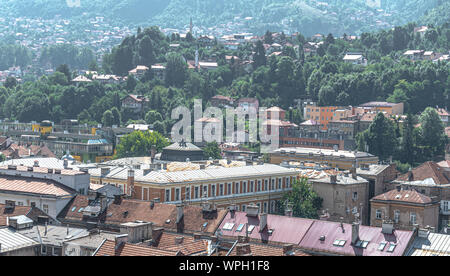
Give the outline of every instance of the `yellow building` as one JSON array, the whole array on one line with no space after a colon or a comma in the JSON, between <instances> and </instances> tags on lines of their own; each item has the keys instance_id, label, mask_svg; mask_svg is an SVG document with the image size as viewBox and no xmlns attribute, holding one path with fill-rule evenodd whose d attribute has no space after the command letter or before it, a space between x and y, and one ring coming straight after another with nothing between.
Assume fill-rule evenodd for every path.
<instances>
[{"instance_id":1,"label":"yellow building","mask_svg":"<svg viewBox=\"0 0 450 276\"><path fill-rule=\"evenodd\" d=\"M154 200L175 204L183 202L199 205L205 200L215 204L220 208L234 205L241 210L245 210L248 205L252 203L260 206L260 211L269 212L275 212L276 202L281 200L284 193L292 189L292 183L299 174L294 170L271 164L239 166L235 167L225 167L215 164L207 166L200 164L174 162L168 164L166 170L154 169L140 169L132 170L126 167L107 167L90 169L91 183L98 184L111 184L121 188L123 192L136 199L149 201Z\"/></svg>"}]
</instances>

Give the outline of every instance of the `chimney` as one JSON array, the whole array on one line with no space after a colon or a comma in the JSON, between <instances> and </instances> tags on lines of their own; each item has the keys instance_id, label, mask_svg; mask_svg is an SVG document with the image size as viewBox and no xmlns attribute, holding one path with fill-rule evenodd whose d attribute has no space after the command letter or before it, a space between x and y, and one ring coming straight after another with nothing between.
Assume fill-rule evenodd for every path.
<instances>
[{"instance_id":1,"label":"chimney","mask_svg":"<svg viewBox=\"0 0 450 276\"><path fill-rule=\"evenodd\" d=\"M48 231L47 226L48 223L46 221L45 225L45 229L44 236L48 235L47 234L47 229Z\"/></svg>"},{"instance_id":2,"label":"chimney","mask_svg":"<svg viewBox=\"0 0 450 276\"><path fill-rule=\"evenodd\" d=\"M108 174L110 172L110 168L106 167L102 167L104 168L101 168L101 174L102 176Z\"/></svg>"},{"instance_id":3,"label":"chimney","mask_svg":"<svg viewBox=\"0 0 450 276\"><path fill-rule=\"evenodd\" d=\"M397 191L400 192L401 190L401 185L397 185L399 186L396 186Z\"/></svg>"},{"instance_id":4,"label":"chimney","mask_svg":"<svg viewBox=\"0 0 450 276\"><path fill-rule=\"evenodd\" d=\"M183 205L177 205L177 217L176 222L177 224L180 223L183 218L184 214L183 207Z\"/></svg>"},{"instance_id":5,"label":"chimney","mask_svg":"<svg viewBox=\"0 0 450 276\"><path fill-rule=\"evenodd\" d=\"M330 175L330 182L334 184L337 183L337 175Z\"/></svg>"},{"instance_id":6,"label":"chimney","mask_svg":"<svg viewBox=\"0 0 450 276\"><path fill-rule=\"evenodd\" d=\"M251 204L247 206L247 208L246 212L248 217L257 217L259 212L259 208L258 206L254 204Z\"/></svg>"},{"instance_id":7,"label":"chimney","mask_svg":"<svg viewBox=\"0 0 450 276\"><path fill-rule=\"evenodd\" d=\"M152 229L152 240L156 241L157 240L158 240L164 231L164 229L160 227L158 228Z\"/></svg>"},{"instance_id":8,"label":"chimney","mask_svg":"<svg viewBox=\"0 0 450 276\"><path fill-rule=\"evenodd\" d=\"M286 208L285 209L285 216L292 217L293 215L293 213L292 204L287 204Z\"/></svg>"},{"instance_id":9,"label":"chimney","mask_svg":"<svg viewBox=\"0 0 450 276\"><path fill-rule=\"evenodd\" d=\"M287 244L283 245L283 255L291 255L293 250L293 244Z\"/></svg>"},{"instance_id":10,"label":"chimney","mask_svg":"<svg viewBox=\"0 0 450 276\"><path fill-rule=\"evenodd\" d=\"M39 162L40 161L36 160L34 162L34 167L39 167Z\"/></svg>"},{"instance_id":11,"label":"chimney","mask_svg":"<svg viewBox=\"0 0 450 276\"><path fill-rule=\"evenodd\" d=\"M356 168L351 168L350 171L351 174L353 179L357 180Z\"/></svg>"},{"instance_id":12,"label":"chimney","mask_svg":"<svg viewBox=\"0 0 450 276\"><path fill-rule=\"evenodd\" d=\"M183 243L183 241L184 237L180 236L179 236L175 238L175 245L179 245Z\"/></svg>"},{"instance_id":13,"label":"chimney","mask_svg":"<svg viewBox=\"0 0 450 276\"><path fill-rule=\"evenodd\" d=\"M117 204L121 204L122 196L120 195L114 195L114 202L112 203Z\"/></svg>"},{"instance_id":14,"label":"chimney","mask_svg":"<svg viewBox=\"0 0 450 276\"><path fill-rule=\"evenodd\" d=\"M64 169L67 169L68 167L68 161L66 157L63 162Z\"/></svg>"},{"instance_id":15,"label":"chimney","mask_svg":"<svg viewBox=\"0 0 450 276\"><path fill-rule=\"evenodd\" d=\"M237 244L236 247L236 255L238 256L242 256L246 255L251 254L250 244L246 243L247 244Z\"/></svg>"},{"instance_id":16,"label":"chimney","mask_svg":"<svg viewBox=\"0 0 450 276\"><path fill-rule=\"evenodd\" d=\"M259 232L264 232L262 231L266 228L267 224L267 214L265 213L263 213L261 214L260 215Z\"/></svg>"},{"instance_id":17,"label":"chimney","mask_svg":"<svg viewBox=\"0 0 450 276\"><path fill-rule=\"evenodd\" d=\"M382 225L382 233L387 234L392 234L394 229L394 225L392 221L388 220L383 220Z\"/></svg>"},{"instance_id":18,"label":"chimney","mask_svg":"<svg viewBox=\"0 0 450 276\"><path fill-rule=\"evenodd\" d=\"M358 222L354 222L352 225L352 237L351 244L353 245L357 244L356 243L359 239L359 226L360 226Z\"/></svg>"},{"instance_id":19,"label":"chimney","mask_svg":"<svg viewBox=\"0 0 450 276\"><path fill-rule=\"evenodd\" d=\"M413 172L412 174L412 169L410 168L408 172L408 181L413 181L414 179Z\"/></svg>"},{"instance_id":20,"label":"chimney","mask_svg":"<svg viewBox=\"0 0 450 276\"><path fill-rule=\"evenodd\" d=\"M135 197L134 180L134 171L133 169L129 169L128 171L127 184L128 190L129 188L131 198L133 198Z\"/></svg>"},{"instance_id":21,"label":"chimney","mask_svg":"<svg viewBox=\"0 0 450 276\"><path fill-rule=\"evenodd\" d=\"M200 240L202 236L200 236L202 235L198 233L194 233L194 240Z\"/></svg>"},{"instance_id":22,"label":"chimney","mask_svg":"<svg viewBox=\"0 0 450 276\"><path fill-rule=\"evenodd\" d=\"M238 236L238 243L245 244L243 243L247 243L249 242L249 238L246 236Z\"/></svg>"},{"instance_id":23,"label":"chimney","mask_svg":"<svg viewBox=\"0 0 450 276\"><path fill-rule=\"evenodd\" d=\"M128 241L128 234L123 234L121 235L116 235L115 238L115 251L117 254L118 249L124 244Z\"/></svg>"}]
</instances>

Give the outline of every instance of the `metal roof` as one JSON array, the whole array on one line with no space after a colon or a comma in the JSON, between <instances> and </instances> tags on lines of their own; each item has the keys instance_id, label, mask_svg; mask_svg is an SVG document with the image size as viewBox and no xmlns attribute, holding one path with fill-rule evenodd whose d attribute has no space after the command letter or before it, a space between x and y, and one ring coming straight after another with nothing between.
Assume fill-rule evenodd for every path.
<instances>
[{"instance_id":1,"label":"metal roof","mask_svg":"<svg viewBox=\"0 0 450 276\"><path fill-rule=\"evenodd\" d=\"M417 237L415 238L406 255L409 256L450 256L450 235L435 233L429 233L427 238Z\"/></svg>"},{"instance_id":2,"label":"metal roof","mask_svg":"<svg viewBox=\"0 0 450 276\"><path fill-rule=\"evenodd\" d=\"M11 251L31 246L38 245L38 243L30 238L27 237L19 233L8 228L1 228L0 231L0 242L1 246L0 253L8 252Z\"/></svg>"},{"instance_id":3,"label":"metal roof","mask_svg":"<svg viewBox=\"0 0 450 276\"><path fill-rule=\"evenodd\" d=\"M144 170L135 170L134 181L162 184L201 181L225 181L237 178L254 177L260 178L279 175L296 175L295 170L281 167L281 166L270 164L266 164L262 165L246 166L239 167L223 168L223 167L203 169L180 171L174 171L170 172L161 170L162 171L152 171L144 175ZM116 168L111 168L108 174L102 176L100 168L90 169L89 172L91 176L98 177L127 180L128 174L127 176L128 168L114 167Z\"/></svg>"}]
</instances>

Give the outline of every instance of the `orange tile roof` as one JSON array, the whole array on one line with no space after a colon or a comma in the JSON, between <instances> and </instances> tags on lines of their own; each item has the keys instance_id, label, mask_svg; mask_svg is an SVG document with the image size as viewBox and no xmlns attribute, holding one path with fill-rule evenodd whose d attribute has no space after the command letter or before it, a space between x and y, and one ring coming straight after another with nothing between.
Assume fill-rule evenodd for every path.
<instances>
[{"instance_id":1,"label":"orange tile roof","mask_svg":"<svg viewBox=\"0 0 450 276\"><path fill-rule=\"evenodd\" d=\"M172 251L181 251L185 255L198 255L203 254L207 252L208 244L207 240L195 240L193 236L183 235L172 233L163 232L160 236L155 242L154 247L165 250ZM176 241L178 237L182 237L182 240L178 245Z\"/></svg>"},{"instance_id":2,"label":"orange tile roof","mask_svg":"<svg viewBox=\"0 0 450 276\"><path fill-rule=\"evenodd\" d=\"M163 250L145 246L126 243L122 244L116 251L115 248L115 241L110 240L106 240L100 247L94 256L176 256L181 254L175 251Z\"/></svg>"},{"instance_id":3,"label":"orange tile roof","mask_svg":"<svg viewBox=\"0 0 450 276\"><path fill-rule=\"evenodd\" d=\"M431 198L418 192L414 190L403 190L399 191L395 189L379 195L373 198L372 200L375 201L379 200L386 201L394 201L403 202L416 203L425 204L430 203L432 202Z\"/></svg>"},{"instance_id":4,"label":"orange tile roof","mask_svg":"<svg viewBox=\"0 0 450 276\"><path fill-rule=\"evenodd\" d=\"M45 195L56 196L60 197L75 194L75 191L60 184L55 181L47 179L41 179L29 177L10 176L6 175L2 175L0 178L0 190L7 191L29 193Z\"/></svg>"},{"instance_id":5,"label":"orange tile roof","mask_svg":"<svg viewBox=\"0 0 450 276\"><path fill-rule=\"evenodd\" d=\"M254 256L285 256L283 253L283 249L282 247L278 247L262 244L250 244L250 253ZM294 249L294 256L310 256L309 254L302 252L304 251ZM236 248L235 246L231 252L230 252L229 256L237 256Z\"/></svg>"},{"instance_id":6,"label":"orange tile roof","mask_svg":"<svg viewBox=\"0 0 450 276\"><path fill-rule=\"evenodd\" d=\"M450 179L446 174L444 170L440 169L440 167L434 162L428 161L415 168L411 170L412 176L412 181L421 181L430 178L432 178L436 184L446 184L450 183ZM400 176L395 180L399 181L410 181L409 172Z\"/></svg>"}]
</instances>

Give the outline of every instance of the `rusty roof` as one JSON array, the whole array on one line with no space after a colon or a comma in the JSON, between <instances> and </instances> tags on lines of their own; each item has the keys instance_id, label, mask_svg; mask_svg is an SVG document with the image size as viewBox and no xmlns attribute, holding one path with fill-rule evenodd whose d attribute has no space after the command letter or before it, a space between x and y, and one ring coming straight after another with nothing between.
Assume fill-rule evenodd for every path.
<instances>
[{"instance_id":1,"label":"rusty roof","mask_svg":"<svg viewBox=\"0 0 450 276\"><path fill-rule=\"evenodd\" d=\"M72 195L75 194L75 191L58 183L58 182L48 179L41 179L29 177L12 176L6 175L2 175L0 178L0 190L3 191L15 192L24 193L28 193L59 197Z\"/></svg>"},{"instance_id":2,"label":"rusty roof","mask_svg":"<svg viewBox=\"0 0 450 276\"><path fill-rule=\"evenodd\" d=\"M125 243L120 246L115 251L115 241L109 240L105 240L100 246L97 251L93 256L176 256L181 254L175 251L163 250L146 246L130 244L131 243Z\"/></svg>"}]
</instances>

